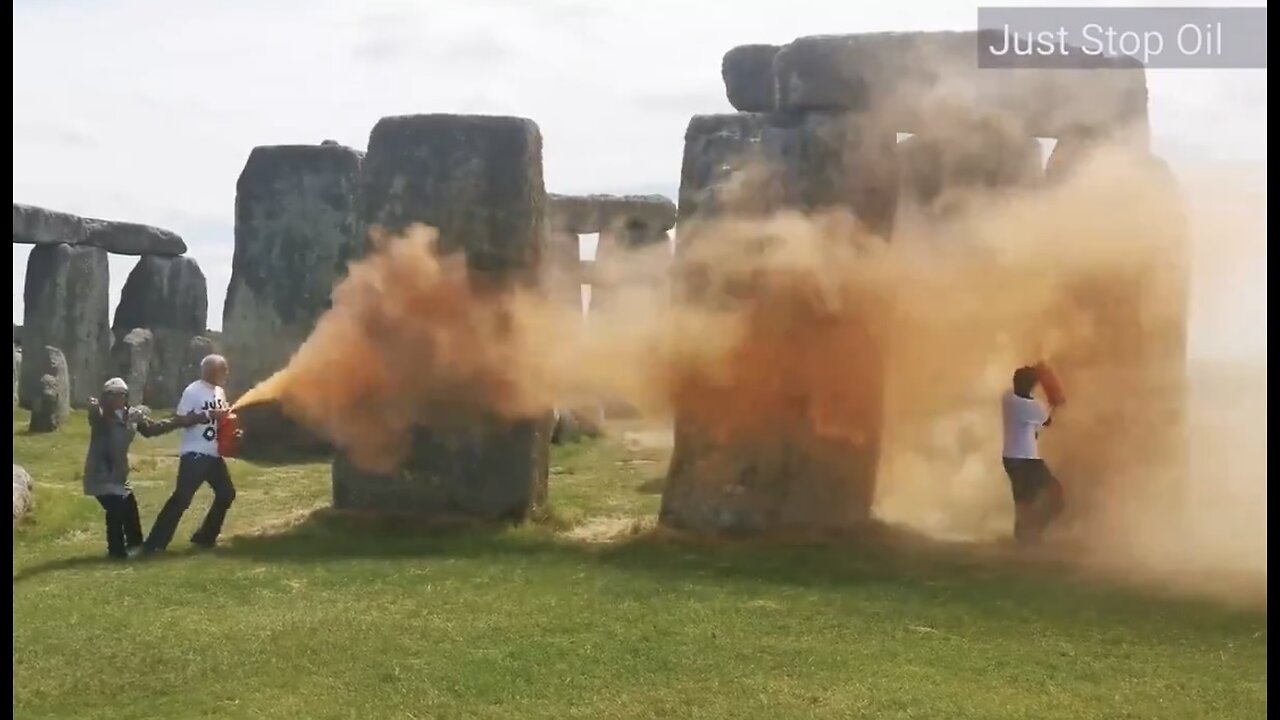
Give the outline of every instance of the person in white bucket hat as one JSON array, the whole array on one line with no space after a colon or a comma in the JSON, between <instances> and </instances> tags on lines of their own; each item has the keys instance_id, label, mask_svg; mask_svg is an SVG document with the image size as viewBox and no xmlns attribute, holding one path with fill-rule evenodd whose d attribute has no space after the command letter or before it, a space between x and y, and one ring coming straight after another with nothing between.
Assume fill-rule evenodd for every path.
<instances>
[{"instance_id":1,"label":"person in white bucket hat","mask_svg":"<svg viewBox=\"0 0 1280 720\"><path fill-rule=\"evenodd\" d=\"M95 498L105 511L108 552L110 558L123 559L140 551L143 540L138 507L129 479L128 452L135 434L152 437L201 422L200 413L190 413L163 421L152 421L144 407L130 407L128 403L129 389L124 379L110 378L103 386L100 398L91 398L88 412L90 438L85 461L83 483L84 494Z\"/></svg>"}]
</instances>

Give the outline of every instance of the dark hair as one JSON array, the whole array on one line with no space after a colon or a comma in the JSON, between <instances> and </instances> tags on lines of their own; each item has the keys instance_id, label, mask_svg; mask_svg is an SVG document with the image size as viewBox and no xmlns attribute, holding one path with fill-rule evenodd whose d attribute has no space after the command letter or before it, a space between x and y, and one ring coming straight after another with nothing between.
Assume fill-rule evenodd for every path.
<instances>
[{"instance_id":1,"label":"dark hair","mask_svg":"<svg viewBox=\"0 0 1280 720\"><path fill-rule=\"evenodd\" d=\"M1037 370L1033 367L1029 366L1023 366L1015 370L1012 377L1012 385L1015 392L1022 390L1030 391L1035 386L1039 379Z\"/></svg>"}]
</instances>

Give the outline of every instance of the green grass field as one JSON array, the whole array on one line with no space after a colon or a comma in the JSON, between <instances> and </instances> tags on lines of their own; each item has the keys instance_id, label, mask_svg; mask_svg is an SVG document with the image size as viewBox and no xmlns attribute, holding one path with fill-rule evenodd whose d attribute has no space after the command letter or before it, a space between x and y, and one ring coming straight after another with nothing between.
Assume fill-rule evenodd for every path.
<instances>
[{"instance_id":1,"label":"green grass field","mask_svg":"<svg viewBox=\"0 0 1280 720\"><path fill-rule=\"evenodd\" d=\"M13 709L15 718L1164 718L1263 718L1267 710L1267 623L1265 611L1235 610L1086 581L1057 565L999 561L1000 556L876 541L836 544L694 542L653 532L666 454L608 439L554 450L550 517L519 529L430 532L328 514L328 464L273 466L233 463L239 494L222 548L209 554L191 554L184 542L210 500L207 489L197 496L170 554L125 564L105 562L100 509L78 491L87 427L80 413L57 435L27 436L25 416L14 414L14 462L26 466L38 484L36 512L13 530ZM148 528L174 477L176 436L134 443L134 479Z\"/></svg>"}]
</instances>

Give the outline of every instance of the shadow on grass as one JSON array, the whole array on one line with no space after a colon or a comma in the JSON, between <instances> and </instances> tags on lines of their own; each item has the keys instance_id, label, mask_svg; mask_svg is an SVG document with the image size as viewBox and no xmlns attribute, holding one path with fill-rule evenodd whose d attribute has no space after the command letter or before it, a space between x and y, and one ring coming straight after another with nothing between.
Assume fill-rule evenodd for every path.
<instances>
[{"instance_id":1,"label":"shadow on grass","mask_svg":"<svg viewBox=\"0 0 1280 720\"><path fill-rule=\"evenodd\" d=\"M175 551L167 551L139 556L126 560L110 558L104 555L83 556L53 560L26 567L13 574L13 584L17 585L44 575L65 571L96 568L118 568L172 562L188 558L197 554L220 553L220 550L211 551L192 547L188 549Z\"/></svg>"},{"instance_id":2,"label":"shadow on grass","mask_svg":"<svg viewBox=\"0 0 1280 720\"><path fill-rule=\"evenodd\" d=\"M570 539L556 533L551 521L519 527L465 524L424 526L411 519L377 518L322 509L289 528L267 534L236 537L218 552L223 556L265 562L322 563L338 558L373 558L446 557L468 559L523 557L550 563L580 564L585 561L622 569L665 576L714 575L734 579L809 587L864 585L868 583L927 583L948 579L977 579L1028 575L1027 571L1047 578L1061 574L1057 563L1023 558L1009 548L940 542L899 528L877 525L857 534L759 539L705 538L655 528L608 542L591 543Z\"/></svg>"},{"instance_id":3,"label":"shadow on grass","mask_svg":"<svg viewBox=\"0 0 1280 720\"><path fill-rule=\"evenodd\" d=\"M218 558L266 563L322 564L336 560L434 558L496 562L507 560L532 561L543 567L578 568L587 563L608 570L651 575L655 584L716 579L727 583L779 585L809 590L866 593L958 603L979 614L1006 615L1034 605L1063 617L1096 612L1104 605L1115 623L1151 621L1151 593L1139 587L1087 579L1068 559L1043 552L1022 552L1010 547L939 541L892 526L874 525L857 534L759 539L708 538L652 529L605 542L583 542L558 533L552 519L519 527L461 524L423 526L418 520L363 516L320 509L285 528L258 534L231 537L213 553ZM113 561L95 557L57 560L26 568L14 575L14 584L53 572L105 565ZM200 551L178 550L134 561L142 565L183 560ZM1205 602L1162 596L1194 613L1204 611Z\"/></svg>"}]
</instances>

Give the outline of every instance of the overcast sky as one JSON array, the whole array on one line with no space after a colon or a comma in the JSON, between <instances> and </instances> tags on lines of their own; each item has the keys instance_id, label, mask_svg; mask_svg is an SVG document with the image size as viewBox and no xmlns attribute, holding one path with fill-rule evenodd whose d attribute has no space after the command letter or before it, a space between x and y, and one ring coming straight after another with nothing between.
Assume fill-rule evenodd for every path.
<instances>
[{"instance_id":1,"label":"overcast sky","mask_svg":"<svg viewBox=\"0 0 1280 720\"><path fill-rule=\"evenodd\" d=\"M509 114L533 118L543 130L546 186L556 192L659 192L675 197L685 126L693 113L731 112L718 71L725 49L751 42L783 43L802 35L893 30L973 29L977 6L964 1L674 0L401 0L259 0L203 2L160 0L14 0L14 200L94 216L159 225L180 232L209 277L211 327L219 327L233 248L234 185L253 145L315 143L330 138L363 150L371 127L381 116L422 112ZM1179 169L1205 163L1243 165L1259 173L1260 193L1265 197L1266 71L1178 71L1149 72L1155 147ZM1266 294L1265 209L1263 205L1257 254L1239 266L1237 282L1193 328L1193 342L1205 353L1265 352ZM20 323L22 284L29 246L14 246L14 320ZM112 257L112 307L133 259Z\"/></svg>"}]
</instances>

